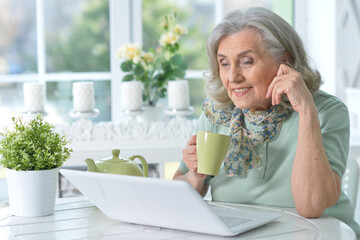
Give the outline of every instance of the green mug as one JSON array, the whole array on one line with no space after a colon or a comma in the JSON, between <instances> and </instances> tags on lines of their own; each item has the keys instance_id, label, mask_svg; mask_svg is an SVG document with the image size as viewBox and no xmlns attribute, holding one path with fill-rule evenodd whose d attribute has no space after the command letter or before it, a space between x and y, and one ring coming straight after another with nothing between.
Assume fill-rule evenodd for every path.
<instances>
[{"instance_id":1,"label":"green mug","mask_svg":"<svg viewBox=\"0 0 360 240\"><path fill-rule=\"evenodd\" d=\"M196 141L196 146L198 161L198 167L197 172L203 174L216 176L219 172L222 163L227 153L230 141L230 136L226 135L202 131L198 131Z\"/></svg>"}]
</instances>

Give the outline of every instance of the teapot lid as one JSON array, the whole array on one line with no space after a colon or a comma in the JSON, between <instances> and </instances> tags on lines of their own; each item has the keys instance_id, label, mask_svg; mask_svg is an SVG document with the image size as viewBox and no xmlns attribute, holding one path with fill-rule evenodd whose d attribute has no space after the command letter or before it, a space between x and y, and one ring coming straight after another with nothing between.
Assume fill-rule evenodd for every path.
<instances>
[{"instance_id":1,"label":"teapot lid","mask_svg":"<svg viewBox=\"0 0 360 240\"><path fill-rule=\"evenodd\" d=\"M121 157L119 157L120 151L119 149L113 149L112 152L113 157L112 155L112 157L101 160L102 162L111 163L119 163L127 161L129 161Z\"/></svg>"}]
</instances>

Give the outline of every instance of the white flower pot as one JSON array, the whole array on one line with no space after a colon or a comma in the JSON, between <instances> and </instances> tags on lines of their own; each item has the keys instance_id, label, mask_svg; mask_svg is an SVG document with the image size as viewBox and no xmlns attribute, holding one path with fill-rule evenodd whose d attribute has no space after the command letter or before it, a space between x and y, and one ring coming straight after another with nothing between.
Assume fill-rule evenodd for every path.
<instances>
[{"instance_id":1,"label":"white flower pot","mask_svg":"<svg viewBox=\"0 0 360 240\"><path fill-rule=\"evenodd\" d=\"M34 171L17 171L10 169L6 169L9 197L9 202L11 213L16 216L27 217L33 217L50 215L54 213L55 201L58 184L58 180L59 168L55 168L57 169Z\"/></svg>"}]
</instances>

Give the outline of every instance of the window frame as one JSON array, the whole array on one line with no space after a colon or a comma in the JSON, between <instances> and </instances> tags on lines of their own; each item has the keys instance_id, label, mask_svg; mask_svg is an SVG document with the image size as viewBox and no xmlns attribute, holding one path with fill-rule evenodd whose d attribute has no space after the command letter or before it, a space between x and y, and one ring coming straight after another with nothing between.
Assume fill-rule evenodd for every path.
<instances>
[{"instance_id":1,"label":"window frame","mask_svg":"<svg viewBox=\"0 0 360 240\"><path fill-rule=\"evenodd\" d=\"M37 57L36 55L37 63L37 73L24 73L11 75L7 74L0 75L0 83L23 83L27 82L38 81L42 83L53 82L60 82L81 80L104 81L111 81L112 77L111 70L108 72L70 72L48 73L46 71L46 46L45 31L44 6L45 0L35 0L36 18L36 33ZM123 15L126 11L126 10L119 7L120 10L124 12L119 15ZM128 2L128 0L123 2ZM110 42L111 45L111 39Z\"/></svg>"},{"instance_id":2,"label":"window frame","mask_svg":"<svg viewBox=\"0 0 360 240\"><path fill-rule=\"evenodd\" d=\"M121 90L121 80L124 74L120 69L121 60L116 57L116 50L122 45L131 42L135 42L142 43L142 0L109 0L109 14L110 36L110 72L88 72L46 73L46 41L45 37L44 0L36 0L36 18L37 52L37 73L26 74L0 75L0 82L23 82L38 81L43 83L57 81L57 82L83 80L104 81L110 80L111 92L111 117L110 121L121 121L123 117L120 112L121 100L120 94ZM217 24L222 19L224 3L222 0L214 0L215 8L215 20ZM199 79L203 78L203 74L206 69L201 69L197 70L186 70L185 79ZM293 0L295 3L300 1Z\"/></svg>"}]
</instances>

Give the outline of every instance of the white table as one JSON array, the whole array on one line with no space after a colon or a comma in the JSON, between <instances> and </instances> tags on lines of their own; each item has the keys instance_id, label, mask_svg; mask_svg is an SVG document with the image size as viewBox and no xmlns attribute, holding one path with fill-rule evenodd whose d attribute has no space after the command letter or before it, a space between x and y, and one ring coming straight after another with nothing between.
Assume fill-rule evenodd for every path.
<instances>
[{"instance_id":1,"label":"white table","mask_svg":"<svg viewBox=\"0 0 360 240\"><path fill-rule=\"evenodd\" d=\"M261 211L273 211L282 213L282 217L277 221L235 237L225 238L214 236L159 228L125 223L109 219L90 202L85 197L77 197L73 198L62 198L57 200L56 209L54 215L44 217L30 218L25 218L15 217L9 214L9 207L0 209L0 239L7 239L11 240L15 239L38 240L44 239L49 240L59 239L63 240L70 239L104 239L108 240L117 239L205 239L269 239L276 240L303 239L309 240L314 239L339 240L343 239L349 240L356 239L353 231L345 224L338 220L331 217L323 216L316 219L307 219L299 216L294 209L274 208L259 206L236 204L220 204L232 208L256 208Z\"/></svg>"}]
</instances>

